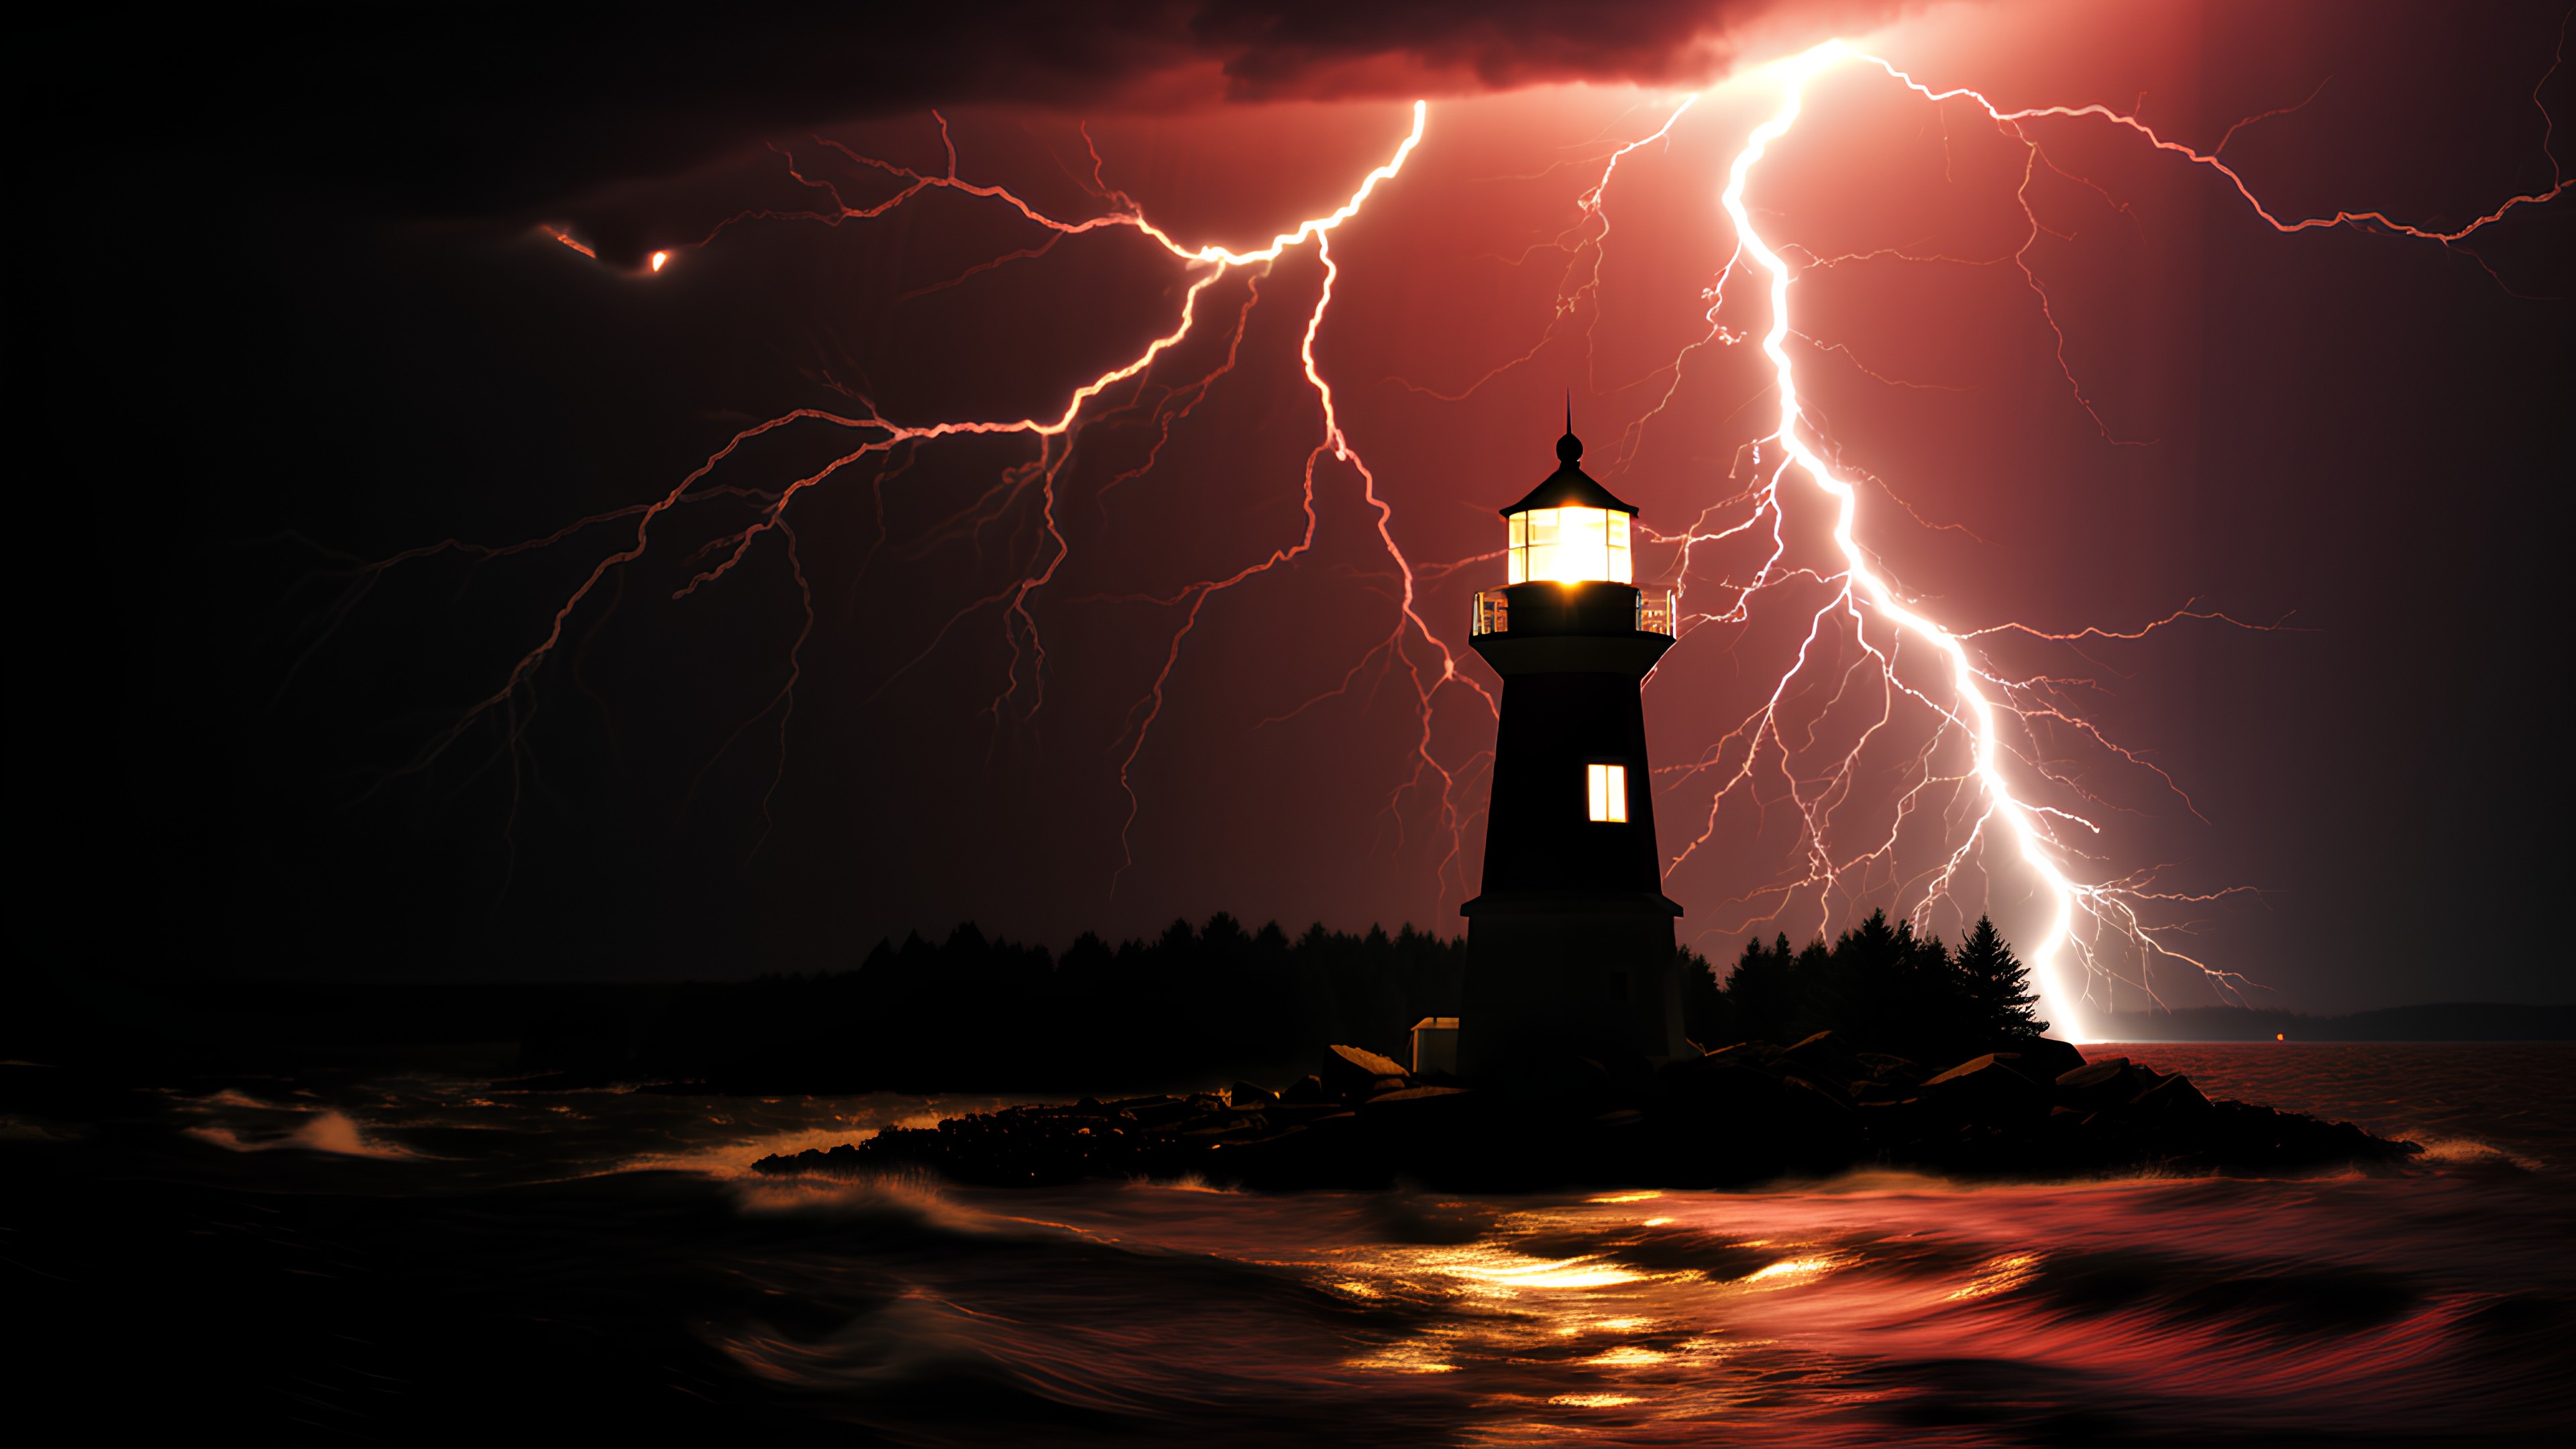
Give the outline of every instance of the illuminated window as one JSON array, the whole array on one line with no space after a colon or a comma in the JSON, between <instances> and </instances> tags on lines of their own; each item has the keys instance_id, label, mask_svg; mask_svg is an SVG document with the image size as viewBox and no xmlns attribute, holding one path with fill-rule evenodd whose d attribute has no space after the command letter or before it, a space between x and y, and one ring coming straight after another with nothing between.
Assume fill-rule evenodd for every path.
<instances>
[{"instance_id":1,"label":"illuminated window","mask_svg":"<svg viewBox=\"0 0 2576 1449\"><path fill-rule=\"evenodd\" d=\"M1623 823L1628 820L1626 775L1624 765L1596 763L1586 765L1588 800L1588 819L1597 822Z\"/></svg>"},{"instance_id":2,"label":"illuminated window","mask_svg":"<svg viewBox=\"0 0 2576 1449\"><path fill-rule=\"evenodd\" d=\"M1577 582L1592 581L1634 582L1631 552L1631 515L1620 511L1583 507L1529 509L1509 516L1507 584L1534 581Z\"/></svg>"}]
</instances>

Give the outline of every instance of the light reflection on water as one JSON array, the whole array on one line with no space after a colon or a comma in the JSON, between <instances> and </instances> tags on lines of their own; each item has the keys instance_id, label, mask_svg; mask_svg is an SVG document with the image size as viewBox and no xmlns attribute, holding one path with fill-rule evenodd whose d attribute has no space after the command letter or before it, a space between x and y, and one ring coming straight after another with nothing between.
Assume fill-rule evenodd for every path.
<instances>
[{"instance_id":1,"label":"light reflection on water","mask_svg":"<svg viewBox=\"0 0 2576 1449\"><path fill-rule=\"evenodd\" d=\"M1269 1421L1284 1441L1320 1416L1387 1442L2007 1443L2089 1437L2087 1423L2126 1438L2511 1437L2568 1421L2566 1324L2576 1321L2576 1252L2570 1252L2567 1055L2422 1057L2411 1091L2391 1091L2382 1055L2366 1070L2330 1053L2241 1064L2287 1106L2384 1113L2412 1104L2476 1149L2409 1170L2281 1181L2151 1177L2057 1185L1947 1183L1905 1173L1863 1173L1752 1192L1600 1191L1497 1199L1419 1193L1248 1195L1201 1185L1095 1184L1070 1190L970 1191L912 1178L873 1182L771 1180L750 1175L749 1161L997 1105L997 1098L703 1099L609 1092L502 1092L486 1082L279 1083L172 1100L179 1126L260 1168L343 1162L403 1191L440 1193L680 1173L729 1196L748 1238L703 1245L776 1313L707 1322L699 1329L744 1375L805 1399L839 1406L900 1442L1014 1442L1008 1425L936 1429L885 1406L924 1384L965 1380L1157 1436ZM2512 1107L2485 1140L2476 1073L2516 1077ZM2225 1049L2193 1048L2203 1079L2228 1092Z\"/></svg>"},{"instance_id":2,"label":"light reflection on water","mask_svg":"<svg viewBox=\"0 0 2576 1449\"><path fill-rule=\"evenodd\" d=\"M950 1117L1043 1098L979 1095L928 1097L882 1093L850 1097L712 1098L661 1095L620 1089L512 1090L505 1084L422 1077L371 1081L334 1093L328 1104L309 1089L276 1082L273 1091L232 1087L207 1095L170 1094L183 1131L232 1150L248 1152L295 1146L354 1156L440 1158L457 1163L456 1181L478 1186L634 1171L683 1171L730 1179L750 1178L750 1163L773 1153L791 1154L865 1139L887 1126L928 1127Z\"/></svg>"}]
</instances>

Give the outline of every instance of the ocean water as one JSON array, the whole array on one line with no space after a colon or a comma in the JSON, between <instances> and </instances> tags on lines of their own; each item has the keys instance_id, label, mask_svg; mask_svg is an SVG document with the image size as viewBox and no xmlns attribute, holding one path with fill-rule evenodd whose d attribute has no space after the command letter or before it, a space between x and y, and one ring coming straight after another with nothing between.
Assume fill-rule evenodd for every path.
<instances>
[{"instance_id":1,"label":"ocean water","mask_svg":"<svg viewBox=\"0 0 2576 1449\"><path fill-rule=\"evenodd\" d=\"M930 1180L774 1181L747 1172L753 1159L995 1105L997 1098L695 1099L616 1091L525 1092L440 1072L348 1073L107 1094L25 1089L0 1129L0 1258L16 1324L38 1345L14 1369L112 1424L266 1424L290 1438L396 1441L590 1431L664 1438L750 1431L843 1444L2238 1444L2571 1443L2576 1419L2576 1047L2478 1044L2088 1047L2190 1074L2206 1091L2351 1120L2428 1146L2413 1166L2278 1178L2126 1178L2065 1184L1967 1183L1881 1171L1732 1192L1593 1191L1482 1199L1420 1192L1259 1194L1137 1182L1029 1192L962 1189Z\"/></svg>"}]
</instances>

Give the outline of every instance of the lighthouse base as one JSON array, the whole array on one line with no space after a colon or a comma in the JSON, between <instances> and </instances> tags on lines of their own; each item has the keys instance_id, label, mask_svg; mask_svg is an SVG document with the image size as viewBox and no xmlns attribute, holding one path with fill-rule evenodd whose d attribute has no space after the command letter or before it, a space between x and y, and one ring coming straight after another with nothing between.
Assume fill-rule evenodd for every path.
<instances>
[{"instance_id":1,"label":"lighthouse base","mask_svg":"<svg viewBox=\"0 0 2576 1449\"><path fill-rule=\"evenodd\" d=\"M1662 895L1490 893L1466 904L1470 954L1464 985L1458 1046L1460 1075L1473 1081L1576 1056L1601 1060L1675 1057L1690 1051L1685 1041L1673 922L1682 909Z\"/></svg>"}]
</instances>

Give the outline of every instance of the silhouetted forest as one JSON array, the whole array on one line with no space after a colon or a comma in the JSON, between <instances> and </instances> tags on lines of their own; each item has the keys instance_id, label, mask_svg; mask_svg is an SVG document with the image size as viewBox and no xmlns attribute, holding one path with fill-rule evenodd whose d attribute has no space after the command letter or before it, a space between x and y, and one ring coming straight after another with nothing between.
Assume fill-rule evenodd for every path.
<instances>
[{"instance_id":1,"label":"silhouetted forest","mask_svg":"<svg viewBox=\"0 0 2576 1449\"><path fill-rule=\"evenodd\" d=\"M988 938L969 922L935 945L916 934L877 945L854 972L679 987L647 1023L554 1020L531 1026L521 1058L531 1068L699 1078L718 1088L771 1091L871 1089L1100 1091L1252 1077L1290 1079L1312 1071L1324 1045L1348 1042L1407 1057L1410 1027L1423 1015L1457 1015L1466 943L1405 928L1355 935L1313 926L1293 940L1274 922L1254 931L1221 912L1197 928L1177 919L1157 939L1111 945L1087 932L1057 957L1043 947Z\"/></svg>"},{"instance_id":2,"label":"silhouetted forest","mask_svg":"<svg viewBox=\"0 0 2576 1449\"><path fill-rule=\"evenodd\" d=\"M532 1024L521 1043L523 1069L702 1081L717 1089L770 1092L864 1090L1098 1091L1249 1080L1288 1081L1313 1070L1323 1046L1345 1042L1409 1061L1409 1028L1423 1016L1459 1015L1467 943L1407 927L1356 935L1313 926L1293 940L1274 922L1252 931L1222 912L1196 928L1178 919L1157 938L1112 945L1088 933L1057 957L1044 947L988 938L970 922L936 945L917 935L877 944L856 971L682 986L658 996L650 1012L555 1016ZM1786 1045L1829 1028L1851 1047L1946 1063L2040 1034L2024 969L1986 921L1956 953L1879 912L1832 943L1750 942L1722 987L1706 957L1682 948L1686 1034L1707 1048L1760 1038Z\"/></svg>"},{"instance_id":3,"label":"silhouetted forest","mask_svg":"<svg viewBox=\"0 0 2576 1449\"><path fill-rule=\"evenodd\" d=\"M1917 937L1910 922L1877 911L1829 945L1820 937L1794 953L1784 933L1768 946L1750 939L1722 988L1710 981L1703 960L1696 975L1685 969L1688 1035L1709 1048L1745 1039L1790 1044L1829 1029L1852 1049L1888 1053L1926 1063L1947 1063L2043 1035L2050 1023L2038 1020L2026 969L1984 916L1955 954L1937 937Z\"/></svg>"}]
</instances>

